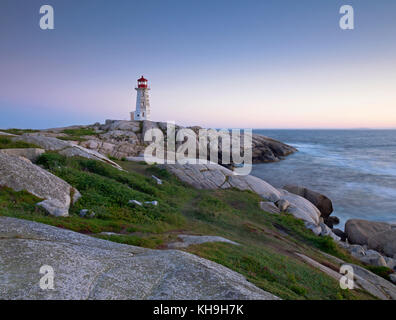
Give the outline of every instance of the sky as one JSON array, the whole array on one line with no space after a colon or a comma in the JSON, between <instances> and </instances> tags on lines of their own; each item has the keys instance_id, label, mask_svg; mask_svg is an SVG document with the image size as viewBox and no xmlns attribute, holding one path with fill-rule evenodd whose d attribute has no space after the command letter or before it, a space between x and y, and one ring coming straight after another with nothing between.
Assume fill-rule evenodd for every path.
<instances>
[{"instance_id":1,"label":"sky","mask_svg":"<svg viewBox=\"0 0 396 320\"><path fill-rule=\"evenodd\" d=\"M178 124L220 128L396 128L396 1L384 0L325 0L243 0L144 0L0 0L0 128L48 128L79 124L102 123L107 119L129 119L129 113L135 109L136 97L136 80L142 75L149 79L152 121L174 121ZM340 7L346 4L354 6L355 30L343 30L339 27ZM55 30L40 30L40 7L46 4L54 7Z\"/></svg>"}]
</instances>

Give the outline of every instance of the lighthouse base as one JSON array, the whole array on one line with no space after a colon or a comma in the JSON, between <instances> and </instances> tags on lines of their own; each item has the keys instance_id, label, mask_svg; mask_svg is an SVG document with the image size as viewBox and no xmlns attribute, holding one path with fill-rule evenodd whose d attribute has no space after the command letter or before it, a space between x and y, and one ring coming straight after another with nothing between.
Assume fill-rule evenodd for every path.
<instances>
[{"instance_id":1,"label":"lighthouse base","mask_svg":"<svg viewBox=\"0 0 396 320\"><path fill-rule=\"evenodd\" d=\"M148 116L147 118L147 115L143 113L144 114L140 114L136 111L132 112L130 112L130 115L131 121L139 121L150 120Z\"/></svg>"}]
</instances>

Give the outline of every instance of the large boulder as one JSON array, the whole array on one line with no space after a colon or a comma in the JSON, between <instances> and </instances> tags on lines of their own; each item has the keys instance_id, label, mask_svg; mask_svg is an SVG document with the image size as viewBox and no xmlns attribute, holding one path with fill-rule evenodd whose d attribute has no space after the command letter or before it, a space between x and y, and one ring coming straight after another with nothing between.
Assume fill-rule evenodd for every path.
<instances>
[{"instance_id":1,"label":"large boulder","mask_svg":"<svg viewBox=\"0 0 396 320\"><path fill-rule=\"evenodd\" d=\"M0 295L2 299L58 299L97 300L120 299L124 300L137 299L202 299L206 300L229 299L237 300L250 299L270 300L278 298L247 281L243 276L221 265L179 250L154 250L116 243L99 239L62 229L29 221L5 217L0 217ZM40 273L40 268L45 265L51 267L54 272L54 290L42 290L39 285L40 280L44 275Z\"/></svg>"},{"instance_id":2,"label":"large boulder","mask_svg":"<svg viewBox=\"0 0 396 320\"><path fill-rule=\"evenodd\" d=\"M351 219L346 222L345 227L345 232L350 243L362 245L367 245L371 249L381 252L391 257L396 253L396 225L394 225L382 222L377 222L355 219Z\"/></svg>"},{"instance_id":3,"label":"large boulder","mask_svg":"<svg viewBox=\"0 0 396 320\"><path fill-rule=\"evenodd\" d=\"M396 253L396 227L395 227L390 230L382 232L377 233L372 236L368 238L368 247L371 249L381 252L386 255L390 257L393 257Z\"/></svg>"},{"instance_id":4,"label":"large boulder","mask_svg":"<svg viewBox=\"0 0 396 320\"><path fill-rule=\"evenodd\" d=\"M0 152L0 186L5 186L17 191L25 190L34 195L44 200L39 204L43 207L51 214L58 216L67 216L69 207L72 201L71 196L79 194L78 191L63 180L34 164L27 159Z\"/></svg>"},{"instance_id":5,"label":"large boulder","mask_svg":"<svg viewBox=\"0 0 396 320\"><path fill-rule=\"evenodd\" d=\"M358 219L351 219L346 222L345 227L345 233L347 234L348 240L351 244L368 245L368 239L375 234L390 230L391 230L391 225L387 223L370 221Z\"/></svg>"},{"instance_id":6,"label":"large boulder","mask_svg":"<svg viewBox=\"0 0 396 320\"><path fill-rule=\"evenodd\" d=\"M333 208L331 200L327 197L317 192L311 190L307 188L301 186L291 185L287 185L282 188L290 192L298 195L303 197L309 201L318 208L321 213L322 218L326 218L333 212Z\"/></svg>"}]
</instances>

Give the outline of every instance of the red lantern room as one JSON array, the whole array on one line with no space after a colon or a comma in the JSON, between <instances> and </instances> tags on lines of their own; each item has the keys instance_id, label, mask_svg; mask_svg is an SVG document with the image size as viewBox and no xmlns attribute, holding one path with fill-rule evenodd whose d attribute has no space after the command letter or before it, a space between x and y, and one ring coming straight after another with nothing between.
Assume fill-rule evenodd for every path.
<instances>
[{"instance_id":1,"label":"red lantern room","mask_svg":"<svg viewBox=\"0 0 396 320\"><path fill-rule=\"evenodd\" d=\"M138 88L147 88L148 86L148 80L146 79L142 76L142 77L138 79Z\"/></svg>"}]
</instances>

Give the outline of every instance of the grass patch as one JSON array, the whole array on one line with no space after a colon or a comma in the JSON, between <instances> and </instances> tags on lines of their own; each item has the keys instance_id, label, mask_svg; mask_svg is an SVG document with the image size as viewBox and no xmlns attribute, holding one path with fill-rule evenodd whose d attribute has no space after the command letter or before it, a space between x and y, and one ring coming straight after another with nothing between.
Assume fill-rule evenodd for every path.
<instances>
[{"instance_id":1,"label":"grass patch","mask_svg":"<svg viewBox=\"0 0 396 320\"><path fill-rule=\"evenodd\" d=\"M12 128L10 129L1 129L0 131L16 135L21 135L25 133L33 133L40 132L40 130L26 129L20 129Z\"/></svg>"},{"instance_id":2,"label":"grass patch","mask_svg":"<svg viewBox=\"0 0 396 320\"><path fill-rule=\"evenodd\" d=\"M387 280L390 281L390 277L389 276L395 272L391 269L387 267L379 266L366 266L366 268L370 271Z\"/></svg>"},{"instance_id":3,"label":"grass patch","mask_svg":"<svg viewBox=\"0 0 396 320\"><path fill-rule=\"evenodd\" d=\"M79 137L88 135L96 135L96 131L94 129L90 128L80 128L76 129L66 129L61 132L71 136L75 136Z\"/></svg>"},{"instance_id":4,"label":"grass patch","mask_svg":"<svg viewBox=\"0 0 396 320\"><path fill-rule=\"evenodd\" d=\"M59 139L67 141L83 141L87 140L83 137L88 136L96 136L97 134L95 130L91 128L80 128L76 129L66 129L61 132L65 134L68 136L58 137L58 139Z\"/></svg>"},{"instance_id":5,"label":"grass patch","mask_svg":"<svg viewBox=\"0 0 396 320\"><path fill-rule=\"evenodd\" d=\"M12 138L4 136L0 136L0 149L12 149L17 148L15 149L24 148L39 148L39 147L33 144L24 142L25 141L13 141Z\"/></svg>"}]
</instances>

